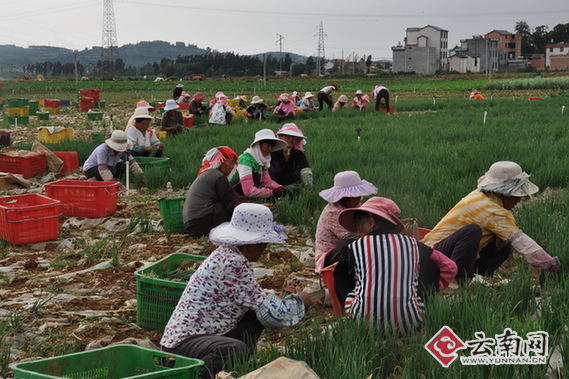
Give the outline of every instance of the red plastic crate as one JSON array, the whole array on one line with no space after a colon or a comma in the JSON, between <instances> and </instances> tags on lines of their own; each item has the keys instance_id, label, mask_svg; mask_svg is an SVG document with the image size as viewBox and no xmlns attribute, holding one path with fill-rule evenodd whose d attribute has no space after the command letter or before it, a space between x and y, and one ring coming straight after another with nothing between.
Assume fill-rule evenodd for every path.
<instances>
[{"instance_id":1,"label":"red plastic crate","mask_svg":"<svg viewBox=\"0 0 569 379\"><path fill-rule=\"evenodd\" d=\"M10 243L15 245L38 242L49 240L53 240L58 238L58 219L62 212L62 206L60 201L36 194L25 194L20 195L0 197L0 238Z\"/></svg>"},{"instance_id":2,"label":"red plastic crate","mask_svg":"<svg viewBox=\"0 0 569 379\"><path fill-rule=\"evenodd\" d=\"M177 103L178 107L179 105L179 110L188 110L189 108L189 103Z\"/></svg>"},{"instance_id":3,"label":"red plastic crate","mask_svg":"<svg viewBox=\"0 0 569 379\"><path fill-rule=\"evenodd\" d=\"M47 154L44 150L36 154L24 156L14 156L0 155L0 172L8 172L14 174L19 174L26 178L30 178L37 175L43 174L47 169L47 160L46 158Z\"/></svg>"},{"instance_id":4,"label":"red plastic crate","mask_svg":"<svg viewBox=\"0 0 569 379\"><path fill-rule=\"evenodd\" d=\"M45 99L44 102L44 107L55 108L59 108L60 106L60 100L49 99Z\"/></svg>"},{"instance_id":5,"label":"red plastic crate","mask_svg":"<svg viewBox=\"0 0 569 379\"><path fill-rule=\"evenodd\" d=\"M335 263L322 269L320 273L324 283L327 287L332 305L333 307L333 311L335 316L341 316L345 315L344 309L342 305L338 299L335 291L334 276L334 271L338 263Z\"/></svg>"},{"instance_id":6,"label":"red plastic crate","mask_svg":"<svg viewBox=\"0 0 569 379\"><path fill-rule=\"evenodd\" d=\"M62 180L45 184L46 195L51 198L58 200L63 204L63 214L67 216L95 218L105 217L116 213L117 203L120 188L120 182L83 181L71 180Z\"/></svg>"},{"instance_id":7,"label":"red plastic crate","mask_svg":"<svg viewBox=\"0 0 569 379\"><path fill-rule=\"evenodd\" d=\"M74 171L79 169L79 165L78 154L77 152L61 151L63 152L55 151L53 153L57 155L64 163L64 164L60 172L63 174Z\"/></svg>"},{"instance_id":8,"label":"red plastic crate","mask_svg":"<svg viewBox=\"0 0 569 379\"><path fill-rule=\"evenodd\" d=\"M100 89L80 89L79 92L81 98L87 97L92 99L97 102L100 100Z\"/></svg>"}]
</instances>

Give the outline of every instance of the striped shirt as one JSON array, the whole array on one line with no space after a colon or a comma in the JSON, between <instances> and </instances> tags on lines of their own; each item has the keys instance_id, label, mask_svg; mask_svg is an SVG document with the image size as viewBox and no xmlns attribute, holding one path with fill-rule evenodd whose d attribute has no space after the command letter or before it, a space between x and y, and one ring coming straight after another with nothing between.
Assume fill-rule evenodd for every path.
<instances>
[{"instance_id":1,"label":"striped shirt","mask_svg":"<svg viewBox=\"0 0 569 379\"><path fill-rule=\"evenodd\" d=\"M356 286L346 299L345 308L347 313L354 317L362 316L371 321L377 322L386 330L392 330L395 334L400 335L407 333L419 327L422 323L422 302L417 293L419 270L419 252L416 239L396 233L381 234L372 232L347 246L354 258Z\"/></svg>"},{"instance_id":2,"label":"striped shirt","mask_svg":"<svg viewBox=\"0 0 569 379\"><path fill-rule=\"evenodd\" d=\"M494 236L504 240L508 240L512 238L514 234L520 230L516 223L512 213L504 208L500 196L492 193L484 193L477 189L465 197L447 213L434 229L423 238L422 242L430 246L434 246L447 237L459 229L469 224L475 224L480 226L482 230L482 236L479 247L479 251L486 246Z\"/></svg>"}]
</instances>

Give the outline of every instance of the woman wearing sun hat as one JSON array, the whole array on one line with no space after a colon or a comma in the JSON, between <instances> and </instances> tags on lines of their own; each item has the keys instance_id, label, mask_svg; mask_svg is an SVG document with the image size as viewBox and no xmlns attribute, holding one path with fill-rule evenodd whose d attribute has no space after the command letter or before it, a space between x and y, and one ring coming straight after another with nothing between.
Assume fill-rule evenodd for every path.
<instances>
[{"instance_id":1,"label":"woman wearing sun hat","mask_svg":"<svg viewBox=\"0 0 569 379\"><path fill-rule=\"evenodd\" d=\"M265 111L271 110L272 108L266 104L263 103L263 99L256 95L252 99L251 104L244 112L245 117L249 119L254 119L263 121L266 120Z\"/></svg>"},{"instance_id":2,"label":"woman wearing sun hat","mask_svg":"<svg viewBox=\"0 0 569 379\"><path fill-rule=\"evenodd\" d=\"M210 241L219 247L205 260L191 277L165 329L160 343L163 351L199 359L204 361L199 377L203 379L213 378L223 367L230 369L235 357L246 357L251 355L262 332L266 328L275 329L295 325L304 317L305 307L310 306L310 296L303 292L289 295L282 299L273 295L267 295L254 278L252 263L258 261L269 243L283 243L286 239L282 226L274 223L271 211L261 204L243 203L236 207L230 222L223 223L210 232ZM288 289L291 293L296 290Z\"/></svg>"},{"instance_id":3,"label":"woman wearing sun hat","mask_svg":"<svg viewBox=\"0 0 569 379\"><path fill-rule=\"evenodd\" d=\"M287 120L294 120L296 116L295 105L291 100L289 93L282 93L278 99L278 103L275 107L273 113L276 114L278 121Z\"/></svg>"},{"instance_id":4,"label":"woman wearing sun hat","mask_svg":"<svg viewBox=\"0 0 569 379\"><path fill-rule=\"evenodd\" d=\"M202 103L205 99L206 101L206 96L201 92L197 92L189 103L189 113L194 115L195 117L199 117L207 112L207 107Z\"/></svg>"},{"instance_id":5,"label":"woman wearing sun hat","mask_svg":"<svg viewBox=\"0 0 569 379\"><path fill-rule=\"evenodd\" d=\"M137 162L133 160L132 156L127 152L130 148L126 133L123 131L115 130L105 141L94 150L84 163L83 168L84 173L87 179L102 181L115 181L121 178L126 170L126 166L125 162L129 161L130 172L134 174L141 174L143 173Z\"/></svg>"},{"instance_id":6,"label":"woman wearing sun hat","mask_svg":"<svg viewBox=\"0 0 569 379\"><path fill-rule=\"evenodd\" d=\"M344 209L339 216L339 223L346 229L361 237L345 247L352 261L355 281L355 286L345 299L345 311L352 317L364 318L382 327L386 332L398 335L403 335L419 328L423 320L422 312L423 304L418 294L420 265L419 264L419 250L417 240L402 234L404 226L399 217L400 209L392 200L381 197L372 197L359 207Z\"/></svg>"},{"instance_id":7,"label":"woman wearing sun hat","mask_svg":"<svg viewBox=\"0 0 569 379\"><path fill-rule=\"evenodd\" d=\"M340 109L347 109L348 107L348 97L345 95L343 94L339 96L338 99L334 105L332 110L335 111L339 110Z\"/></svg>"},{"instance_id":8,"label":"woman wearing sun hat","mask_svg":"<svg viewBox=\"0 0 569 379\"><path fill-rule=\"evenodd\" d=\"M184 127L184 119L183 114L178 110L179 106L174 99L170 99L166 101L164 109L164 114L162 115L161 126L160 131L166 131L170 134L174 135L182 131Z\"/></svg>"},{"instance_id":9,"label":"woman wearing sun hat","mask_svg":"<svg viewBox=\"0 0 569 379\"><path fill-rule=\"evenodd\" d=\"M209 124L218 125L227 125L231 124L232 117L236 114L228 104L228 96L221 92L216 93L215 104L211 107L210 111Z\"/></svg>"},{"instance_id":10,"label":"woman wearing sun hat","mask_svg":"<svg viewBox=\"0 0 569 379\"><path fill-rule=\"evenodd\" d=\"M363 196L368 196L377 193L377 188L372 184L365 180L361 179L358 173L354 171L344 171L336 174L334 178L334 186L319 193L322 198L328 202L321 214L318 221L315 239L315 271L320 272L325 265L326 255L336 248L341 241L350 238L357 238L357 235L347 230L338 223L338 216L342 210L359 206Z\"/></svg>"},{"instance_id":11,"label":"woman wearing sun hat","mask_svg":"<svg viewBox=\"0 0 569 379\"><path fill-rule=\"evenodd\" d=\"M269 129L262 129L255 134L255 139L239 158L239 162L236 173L231 177L230 182L236 192L247 197L256 198L267 198L273 196L277 197L283 194L285 186L279 184L272 179L268 171L271 165L271 153L277 151L281 150L286 147L286 143L282 140L276 137L273 131Z\"/></svg>"},{"instance_id":12,"label":"woman wearing sun hat","mask_svg":"<svg viewBox=\"0 0 569 379\"><path fill-rule=\"evenodd\" d=\"M238 156L232 149L226 146L219 146L211 149L206 153L202 161L203 165L199 171L198 176L192 183L187 193L183 208L182 215L184 226L190 235L197 237L208 234L212 228L224 222L229 221L235 207L246 200L238 195L229 184L228 178L233 172L237 164Z\"/></svg>"},{"instance_id":13,"label":"woman wearing sun hat","mask_svg":"<svg viewBox=\"0 0 569 379\"><path fill-rule=\"evenodd\" d=\"M269 174L274 181L282 185L289 185L303 182L302 183L312 187L312 173L306 156L303 151L306 143L306 138L303 133L295 123L286 123L277 133L277 137L286 142L286 147L282 150L271 152L271 165L269 169Z\"/></svg>"},{"instance_id":14,"label":"woman wearing sun hat","mask_svg":"<svg viewBox=\"0 0 569 379\"><path fill-rule=\"evenodd\" d=\"M132 146L131 153L132 156L150 156L161 157L163 152L164 146L160 141L153 130L149 128L150 124L153 119L149 114L147 108L137 108L135 112L136 114L134 127L129 128L127 132L127 137Z\"/></svg>"},{"instance_id":15,"label":"woman wearing sun hat","mask_svg":"<svg viewBox=\"0 0 569 379\"><path fill-rule=\"evenodd\" d=\"M148 113L155 112L156 108L150 105L147 101L143 100L140 100L136 105L135 111L128 121L125 130L126 133L130 127L134 125L136 117L137 116L136 109L141 108L146 108L148 111Z\"/></svg>"},{"instance_id":16,"label":"woman wearing sun hat","mask_svg":"<svg viewBox=\"0 0 569 379\"><path fill-rule=\"evenodd\" d=\"M357 90L355 93L355 97L353 99L352 103L352 107L358 109L364 109L369 110L368 106L369 98L366 98L361 90Z\"/></svg>"},{"instance_id":17,"label":"woman wearing sun hat","mask_svg":"<svg viewBox=\"0 0 569 379\"><path fill-rule=\"evenodd\" d=\"M560 266L558 258L550 256L532 239L519 229L510 210L516 206L523 197L535 194L540 189L529 181L529 175L523 171L517 163L509 161L500 161L493 164L485 175L479 178L477 188L457 203L422 240L425 244L433 246L454 261L458 267L457 279L472 278L475 273L492 277L494 272L511 254L512 248L519 252L532 266L538 269L558 273Z\"/></svg>"},{"instance_id":18,"label":"woman wearing sun hat","mask_svg":"<svg viewBox=\"0 0 569 379\"><path fill-rule=\"evenodd\" d=\"M300 106L301 110L304 111L315 111L316 109L314 102L314 95L310 92L306 92L302 99Z\"/></svg>"}]
</instances>

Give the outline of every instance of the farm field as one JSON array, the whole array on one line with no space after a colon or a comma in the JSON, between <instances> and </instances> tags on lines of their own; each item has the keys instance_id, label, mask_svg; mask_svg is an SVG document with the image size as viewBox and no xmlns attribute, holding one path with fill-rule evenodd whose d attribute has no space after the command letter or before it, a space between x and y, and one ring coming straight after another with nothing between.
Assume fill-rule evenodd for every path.
<instances>
[{"instance_id":1,"label":"farm field","mask_svg":"<svg viewBox=\"0 0 569 379\"><path fill-rule=\"evenodd\" d=\"M463 341L475 339L474 333L483 332L489 338L510 328L525 339L528 332L547 331L549 352L562 355L566 367L569 354L569 311L565 297L569 286L568 186L569 178L568 132L569 98L562 78L557 88L499 88L484 90L486 80L477 80L397 81L383 83L392 91L393 115L353 110L298 115L296 122L308 138L305 150L314 173L314 186L293 199L283 197L275 205L275 218L288 226L290 238L285 246L270 246L262 263L276 271L273 277L261 279L264 288L280 291L285 280L294 280L303 285L319 279L294 256L296 251L310 249L318 217L325 203L317 193L333 185L333 177L338 171L353 170L378 187L378 195L391 198L402 208L402 216L416 218L421 227L432 228L455 203L475 188L477 180L495 160L516 160L541 189L533 199L526 199L513 211L521 228L563 263L561 275L537 273L515 253L494 278L430 298L425 311L425 327L421 332L404 339L385 338L348 320L334 318L331 307L318 303L299 326L276 332L267 332L255 360L237 368L238 377L282 355L307 362L321 378L418 378L545 377L549 364L517 365L463 365L458 361L444 369L423 346L444 326L449 326ZM185 134L164 139L165 155L173 161L168 179L160 172L149 177L148 190L119 196L118 213L108 219L122 222L123 229L111 230L101 224L85 227L60 220L59 240L41 244L15 246L2 242L0 255L0 345L0 373L5 374L7 363L27 358L47 357L82 350L89 344L112 337L113 343L131 337L159 342L161 332L136 326L136 296L128 288L127 283L142 263L155 261L182 248L198 255L207 255L213 248L206 239L191 239L181 234L166 235L160 228L161 217L157 202L160 198L183 196L201 164L202 155L213 146L228 145L240 154L252 141L255 132L263 127L276 131L281 125L270 118L265 124L238 119L231 126L208 126L201 119ZM2 129L10 129L13 143L20 148L28 148L40 125L74 127L75 140L49 146L53 150L78 150L81 163L95 146L89 135L124 126L137 100L163 101L169 98L174 82L90 82L88 88L101 88L101 96L106 102L103 121L90 121L74 107L66 107L47 122L30 117L30 123L17 129L3 121ZM203 91L210 98L220 89L230 96L257 94L273 105L280 91L316 91L329 82L268 82L267 88L256 82L207 82L185 83L187 92ZM63 82L4 83L3 97L72 99L86 83ZM374 88L374 81L339 81L339 94ZM474 101L468 99L471 88L479 88L487 99ZM102 271L83 271L108 260L115 263ZM169 178L175 191L169 193L164 186ZM560 368L561 375L567 375L567 368ZM41 192L41 183L31 188Z\"/></svg>"}]
</instances>

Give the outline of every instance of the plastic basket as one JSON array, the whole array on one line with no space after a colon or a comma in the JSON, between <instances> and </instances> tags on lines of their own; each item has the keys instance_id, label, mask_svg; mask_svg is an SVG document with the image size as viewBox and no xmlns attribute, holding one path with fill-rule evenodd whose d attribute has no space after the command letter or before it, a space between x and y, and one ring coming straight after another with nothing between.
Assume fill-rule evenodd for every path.
<instances>
[{"instance_id":1,"label":"plastic basket","mask_svg":"<svg viewBox=\"0 0 569 379\"><path fill-rule=\"evenodd\" d=\"M103 113L101 112L88 112L87 115L87 119L91 121L100 120L104 119L103 118Z\"/></svg>"},{"instance_id":2,"label":"plastic basket","mask_svg":"<svg viewBox=\"0 0 569 379\"><path fill-rule=\"evenodd\" d=\"M60 173L64 174L70 172L78 170L79 168L78 152L72 151L53 151L53 153L59 157L64 163Z\"/></svg>"},{"instance_id":3,"label":"plastic basket","mask_svg":"<svg viewBox=\"0 0 569 379\"><path fill-rule=\"evenodd\" d=\"M61 180L45 184L46 195L51 198L58 200L63 204L63 214L68 216L94 218L105 217L116 213L118 196L120 189L120 182L83 181L73 180Z\"/></svg>"},{"instance_id":4,"label":"plastic basket","mask_svg":"<svg viewBox=\"0 0 569 379\"><path fill-rule=\"evenodd\" d=\"M114 345L103 348L49 358L41 360L10 364L15 377L21 379L47 379L62 378L85 379L120 379L133 378L156 379L160 378L177 379L197 379L204 361L197 359L189 358L160 351L143 348L139 346L123 344L125 345Z\"/></svg>"},{"instance_id":5,"label":"plastic basket","mask_svg":"<svg viewBox=\"0 0 569 379\"><path fill-rule=\"evenodd\" d=\"M60 114L61 110L60 107L51 107L45 106L43 109L49 113L54 115L59 114Z\"/></svg>"},{"instance_id":6,"label":"plastic basket","mask_svg":"<svg viewBox=\"0 0 569 379\"><path fill-rule=\"evenodd\" d=\"M163 198L159 200L159 205L163 219L163 223L165 232L176 233L185 233L186 231L184 224L182 215L185 197L178 197L176 198Z\"/></svg>"},{"instance_id":7,"label":"plastic basket","mask_svg":"<svg viewBox=\"0 0 569 379\"><path fill-rule=\"evenodd\" d=\"M10 117L28 117L30 114L30 108L29 106L25 106L23 107L11 108L7 108L7 115Z\"/></svg>"},{"instance_id":8,"label":"plastic basket","mask_svg":"<svg viewBox=\"0 0 569 379\"><path fill-rule=\"evenodd\" d=\"M0 155L0 172L8 172L21 175L25 178L29 178L44 173L47 169L47 158L46 160L47 153L44 151L32 155L22 156L14 156Z\"/></svg>"},{"instance_id":9,"label":"plastic basket","mask_svg":"<svg viewBox=\"0 0 569 379\"><path fill-rule=\"evenodd\" d=\"M37 112L36 114L38 118L38 120L49 120L50 116L50 114L51 113L43 111L45 112Z\"/></svg>"},{"instance_id":10,"label":"plastic basket","mask_svg":"<svg viewBox=\"0 0 569 379\"><path fill-rule=\"evenodd\" d=\"M59 108L60 106L60 100L50 99L44 99L44 107L55 108Z\"/></svg>"},{"instance_id":11,"label":"plastic basket","mask_svg":"<svg viewBox=\"0 0 569 379\"><path fill-rule=\"evenodd\" d=\"M155 132L158 138L159 139L161 140L166 138L167 136L167 131L157 131Z\"/></svg>"},{"instance_id":12,"label":"plastic basket","mask_svg":"<svg viewBox=\"0 0 569 379\"><path fill-rule=\"evenodd\" d=\"M8 108L17 107L23 107L28 105L29 101L28 99L7 99L7 106Z\"/></svg>"},{"instance_id":13,"label":"plastic basket","mask_svg":"<svg viewBox=\"0 0 569 379\"><path fill-rule=\"evenodd\" d=\"M49 143L51 144L73 139L73 128L66 128L58 132L54 133L50 133L49 129L42 127L38 129L38 141L45 143Z\"/></svg>"},{"instance_id":14,"label":"plastic basket","mask_svg":"<svg viewBox=\"0 0 569 379\"><path fill-rule=\"evenodd\" d=\"M105 136L109 133L104 133L94 132L96 133L91 133L91 139L93 142L100 143L98 144L104 143L105 140Z\"/></svg>"},{"instance_id":15,"label":"plastic basket","mask_svg":"<svg viewBox=\"0 0 569 379\"><path fill-rule=\"evenodd\" d=\"M82 89L78 91L81 98L85 98L86 97L91 98L95 101L99 101L100 99L100 89Z\"/></svg>"},{"instance_id":16,"label":"plastic basket","mask_svg":"<svg viewBox=\"0 0 569 379\"><path fill-rule=\"evenodd\" d=\"M337 265L337 262L331 265L322 269L320 273L324 283L327 287L329 294L331 303L332 303L334 315L341 316L345 315L345 312L338 299L335 291L334 276L334 271Z\"/></svg>"},{"instance_id":17,"label":"plastic basket","mask_svg":"<svg viewBox=\"0 0 569 379\"><path fill-rule=\"evenodd\" d=\"M142 170L159 168L168 169L170 166L170 159L161 157L158 158L154 157L149 157L137 156L133 159L138 163Z\"/></svg>"},{"instance_id":18,"label":"plastic basket","mask_svg":"<svg viewBox=\"0 0 569 379\"><path fill-rule=\"evenodd\" d=\"M143 327L147 327L153 329L164 329L182 294L187 284L183 282L177 282L156 278L165 272L171 271L177 268L181 262L185 260L196 261L203 261L207 257L178 253L173 253L164 258L145 268L134 272L137 279L137 324ZM151 274L152 277L146 276Z\"/></svg>"},{"instance_id":19,"label":"plastic basket","mask_svg":"<svg viewBox=\"0 0 569 379\"><path fill-rule=\"evenodd\" d=\"M0 238L7 241L12 244L16 245L58 239L58 219L62 212L62 204L57 200L36 194L25 194L20 195L0 197Z\"/></svg>"},{"instance_id":20,"label":"plastic basket","mask_svg":"<svg viewBox=\"0 0 569 379\"><path fill-rule=\"evenodd\" d=\"M105 100L101 100L99 101L95 101L94 104L95 108L105 108L106 104L106 101Z\"/></svg>"},{"instance_id":21,"label":"plastic basket","mask_svg":"<svg viewBox=\"0 0 569 379\"><path fill-rule=\"evenodd\" d=\"M187 127L192 127L193 125L194 118L193 115L189 117L184 117L184 126Z\"/></svg>"},{"instance_id":22,"label":"plastic basket","mask_svg":"<svg viewBox=\"0 0 569 379\"><path fill-rule=\"evenodd\" d=\"M179 105L179 110L188 110L189 108L189 103L177 103L178 107Z\"/></svg>"}]
</instances>

